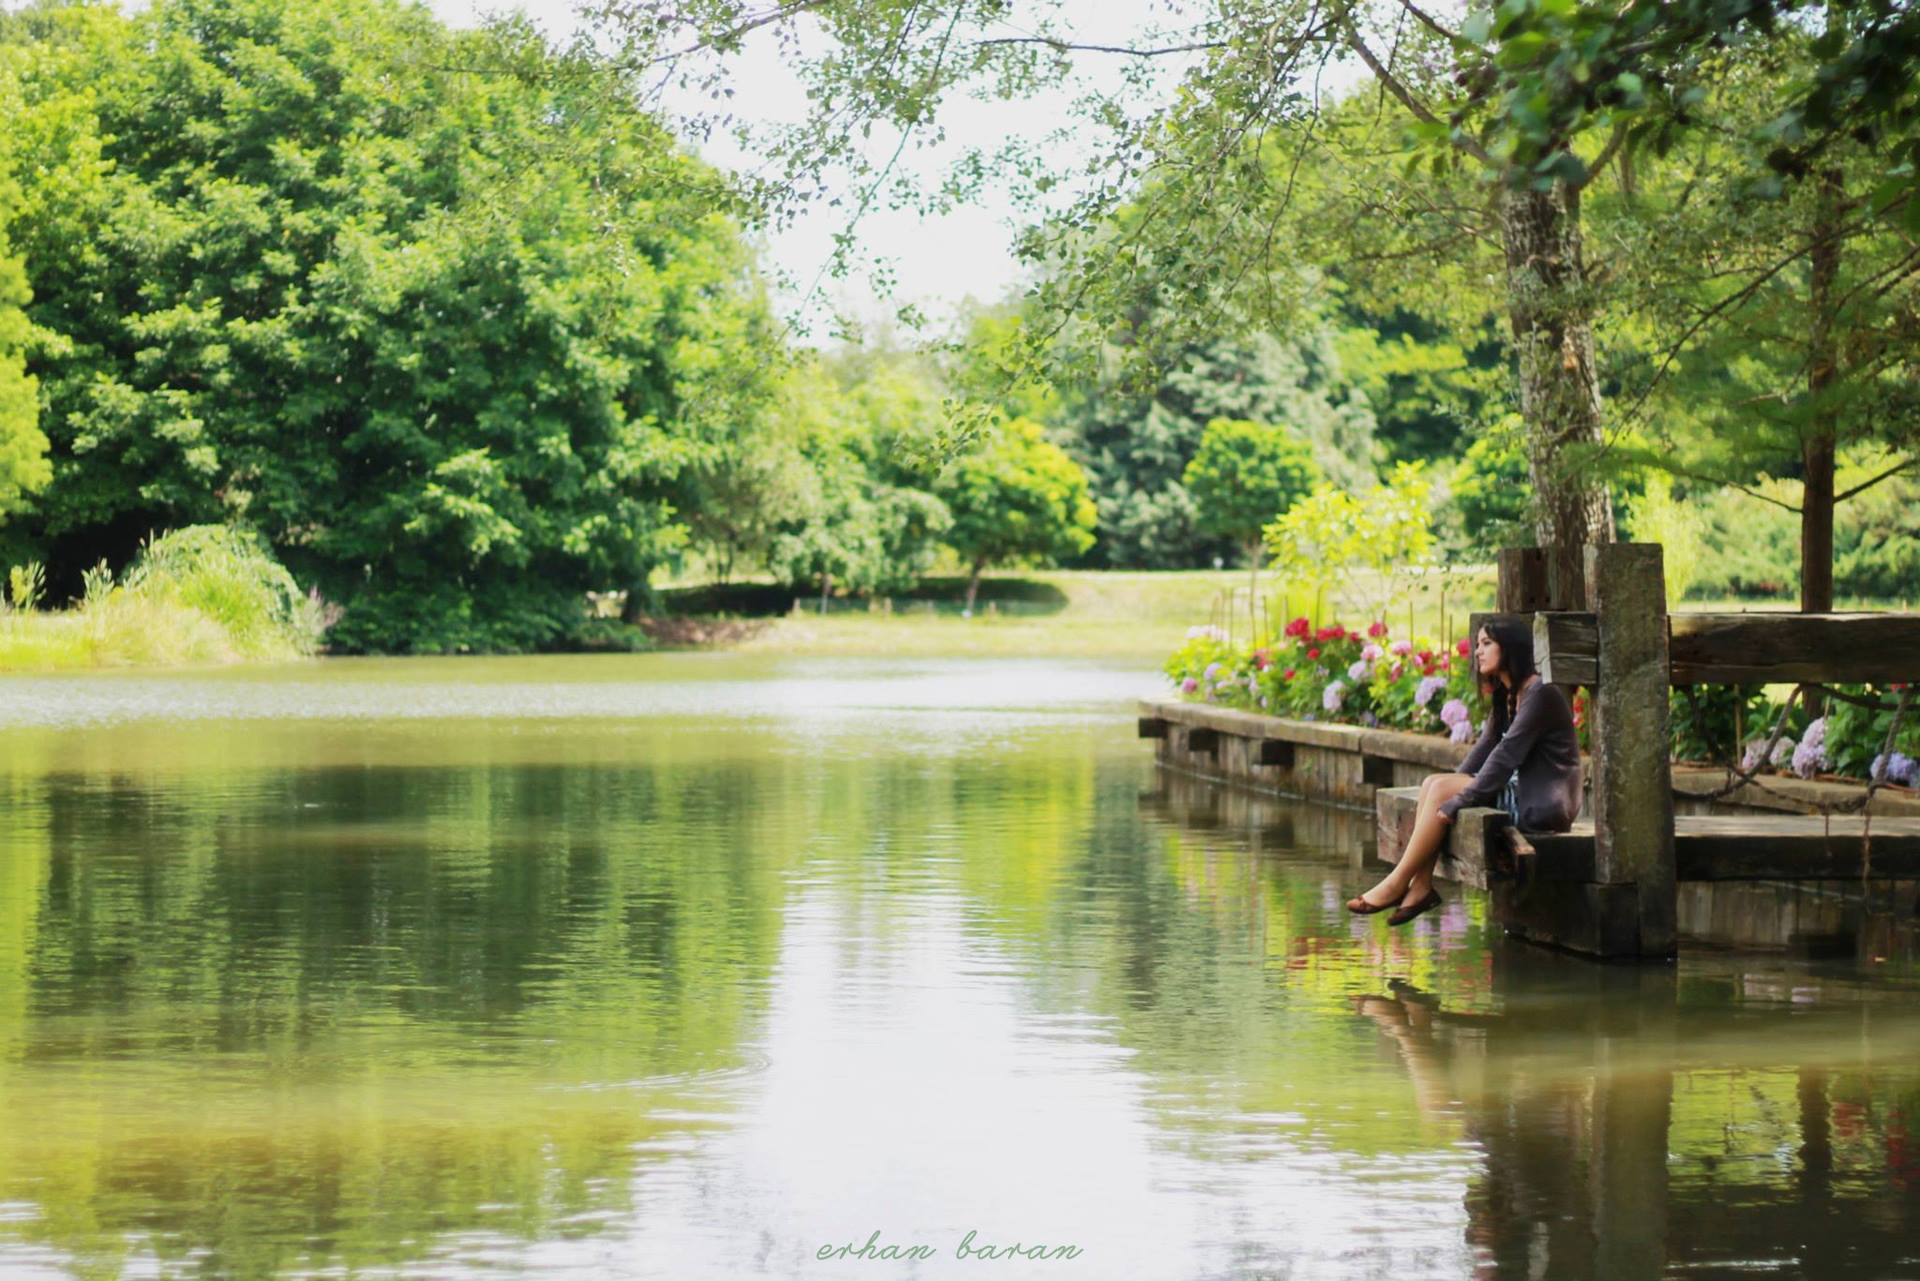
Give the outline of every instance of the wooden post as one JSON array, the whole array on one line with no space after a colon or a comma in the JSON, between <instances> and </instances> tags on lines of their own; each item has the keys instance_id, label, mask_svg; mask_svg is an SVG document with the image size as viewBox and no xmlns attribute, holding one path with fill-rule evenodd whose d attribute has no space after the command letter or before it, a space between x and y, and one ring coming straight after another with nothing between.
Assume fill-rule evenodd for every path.
<instances>
[{"instance_id":1,"label":"wooden post","mask_svg":"<svg viewBox=\"0 0 1920 1281\"><path fill-rule=\"evenodd\" d=\"M1537 547L1500 548L1497 554L1498 582L1495 612L1505 614L1529 613L1551 607L1548 590L1546 555L1544 549Z\"/></svg>"},{"instance_id":2,"label":"wooden post","mask_svg":"<svg viewBox=\"0 0 1920 1281\"><path fill-rule=\"evenodd\" d=\"M1605 884L1633 884L1638 928L1638 956L1665 957L1675 952L1675 896L1674 811L1670 765L1668 637L1662 550L1658 544L1606 544L1585 548L1587 607L1598 617L1598 662L1591 734L1593 754L1592 806L1595 829L1595 881Z\"/></svg>"}]
</instances>

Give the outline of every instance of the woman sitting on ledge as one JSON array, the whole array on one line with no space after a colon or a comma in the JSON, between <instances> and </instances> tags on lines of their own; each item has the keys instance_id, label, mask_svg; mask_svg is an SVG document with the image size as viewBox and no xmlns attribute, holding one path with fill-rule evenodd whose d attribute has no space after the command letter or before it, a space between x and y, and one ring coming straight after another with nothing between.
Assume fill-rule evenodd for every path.
<instances>
[{"instance_id":1,"label":"woman sitting on ledge","mask_svg":"<svg viewBox=\"0 0 1920 1281\"><path fill-rule=\"evenodd\" d=\"M1388 923L1402 925L1443 902L1432 886L1432 867L1456 813L1463 807L1499 804L1522 831L1568 831L1581 807L1582 783L1579 746L1571 708L1560 688L1543 683L1535 670L1531 632L1503 619L1481 626L1473 649L1482 692L1492 706L1482 735L1457 772L1429 775L1422 784L1415 823L1400 861L1379 883L1346 905L1355 914L1370 914L1398 906Z\"/></svg>"}]
</instances>

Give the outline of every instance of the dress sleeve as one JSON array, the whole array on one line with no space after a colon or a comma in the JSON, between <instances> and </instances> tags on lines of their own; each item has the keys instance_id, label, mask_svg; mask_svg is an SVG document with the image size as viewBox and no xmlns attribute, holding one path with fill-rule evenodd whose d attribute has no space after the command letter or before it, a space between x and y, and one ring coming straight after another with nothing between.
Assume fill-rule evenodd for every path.
<instances>
[{"instance_id":1,"label":"dress sleeve","mask_svg":"<svg viewBox=\"0 0 1920 1281\"><path fill-rule=\"evenodd\" d=\"M1463 765L1461 772L1468 772L1465 766L1481 756L1481 763L1470 784L1439 807L1439 813L1451 822L1461 807L1490 805L1497 797L1508 779L1526 757L1547 724L1545 714L1548 701L1541 699L1538 686L1524 698L1506 732L1483 758L1478 746ZM1483 734L1481 747L1487 743L1487 736Z\"/></svg>"},{"instance_id":2,"label":"dress sleeve","mask_svg":"<svg viewBox=\"0 0 1920 1281\"><path fill-rule=\"evenodd\" d=\"M1494 731L1494 718L1489 715L1477 742L1457 768L1456 772L1472 775L1477 773L1499 740Z\"/></svg>"}]
</instances>

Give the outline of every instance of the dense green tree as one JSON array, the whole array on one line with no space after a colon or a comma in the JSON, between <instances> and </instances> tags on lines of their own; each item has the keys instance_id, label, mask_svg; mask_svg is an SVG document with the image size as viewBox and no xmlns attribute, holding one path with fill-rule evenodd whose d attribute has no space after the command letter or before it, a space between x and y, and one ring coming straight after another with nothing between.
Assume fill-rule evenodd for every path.
<instances>
[{"instance_id":1,"label":"dense green tree","mask_svg":"<svg viewBox=\"0 0 1920 1281\"><path fill-rule=\"evenodd\" d=\"M1207 425L1195 454L1183 474L1183 484L1199 506L1202 531L1233 538L1244 551L1250 571L1257 574L1263 529L1298 499L1309 494L1321 477L1309 448L1286 427L1245 420L1215 419Z\"/></svg>"},{"instance_id":2,"label":"dense green tree","mask_svg":"<svg viewBox=\"0 0 1920 1281\"><path fill-rule=\"evenodd\" d=\"M1373 419L1367 402L1343 377L1331 332L1323 330L1300 342L1262 333L1197 346L1143 391L1123 372L1123 353L1109 353L1102 376L1064 398L1058 438L1087 470L1100 515L1100 537L1089 562L1100 567L1182 568L1235 552L1239 540L1202 528L1203 511L1182 480L1209 422L1219 418L1287 423L1302 438L1321 473L1348 487L1362 487L1372 475Z\"/></svg>"},{"instance_id":3,"label":"dense green tree","mask_svg":"<svg viewBox=\"0 0 1920 1281\"><path fill-rule=\"evenodd\" d=\"M458 34L398 0L345 0L319 8L285 0L165 0L132 17L93 7L45 7L7 18L0 53L23 86L22 147L35 164L79 176L16 213L8 230L25 254L34 291L31 317L64 346L38 353L55 477L26 528L47 560L68 567L126 558L147 529L210 520L240 521L262 532L298 575L347 606L332 641L350 649L526 648L561 641L579 621L584 591L635 587L686 538L687 467L764 400L766 327L745 248L713 204L710 176L622 94L620 74L554 53L523 23ZM91 111L96 129L66 127Z\"/></svg>"},{"instance_id":4,"label":"dense green tree","mask_svg":"<svg viewBox=\"0 0 1920 1281\"><path fill-rule=\"evenodd\" d=\"M39 427L38 381L26 372L26 354L34 335L25 308L31 298L22 257L12 251L4 231L9 212L21 204L21 192L12 170L10 151L0 151L0 522L27 504L30 495L45 486L51 478L47 439ZM0 64L0 118L17 119L20 113L20 98L8 68Z\"/></svg>"},{"instance_id":5,"label":"dense green tree","mask_svg":"<svg viewBox=\"0 0 1920 1281\"><path fill-rule=\"evenodd\" d=\"M972 611L984 569L1018 559L1047 560L1077 555L1093 544L1098 512L1090 497L1085 474L1063 450L1047 440L1040 425L1021 418L1006 421L984 444L950 464L937 490L952 513L953 525L946 538L970 570L965 609Z\"/></svg>"},{"instance_id":6,"label":"dense green tree","mask_svg":"<svg viewBox=\"0 0 1920 1281\"><path fill-rule=\"evenodd\" d=\"M1920 331L1920 294L1911 237L1872 214L1875 160L1855 143L1833 142L1816 173L1791 178L1766 197L1753 192L1750 175L1765 165L1749 140L1760 122L1772 117L1797 68L1812 61L1802 38L1786 36L1723 61L1691 110L1716 128L1695 136L1683 151L1637 157L1631 191L1593 207L1593 223L1625 269L1615 287L1615 359L1628 388L1623 454L1678 473L1693 483L1753 486L1772 476L1798 480L1801 607L1818 613L1833 607L1836 507L1920 462L1920 365L1913 359L1913 336ZM1882 460L1863 483L1836 486L1837 469L1851 456Z\"/></svg>"}]
</instances>

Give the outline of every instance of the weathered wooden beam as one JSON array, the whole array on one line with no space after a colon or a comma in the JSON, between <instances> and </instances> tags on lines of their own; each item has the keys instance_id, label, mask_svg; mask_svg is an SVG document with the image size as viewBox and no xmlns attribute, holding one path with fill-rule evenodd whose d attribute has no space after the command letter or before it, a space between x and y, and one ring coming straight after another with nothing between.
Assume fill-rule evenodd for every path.
<instances>
[{"instance_id":1,"label":"weathered wooden beam","mask_svg":"<svg viewBox=\"0 0 1920 1281\"><path fill-rule=\"evenodd\" d=\"M1920 680L1920 614L1809 614L1760 612L1673 614L1670 620L1670 675L1673 685L1816 681L1828 683Z\"/></svg>"},{"instance_id":2,"label":"weathered wooden beam","mask_svg":"<svg viewBox=\"0 0 1920 1281\"><path fill-rule=\"evenodd\" d=\"M1585 576L1589 610L1600 617L1590 739L1594 750L1591 799L1595 836L1595 880L1603 884L1634 884L1640 956L1664 958L1675 951L1674 809L1669 760L1667 621L1662 548L1657 544L1614 544L1587 546Z\"/></svg>"},{"instance_id":3,"label":"weathered wooden beam","mask_svg":"<svg viewBox=\"0 0 1920 1281\"><path fill-rule=\"evenodd\" d=\"M1467 807L1460 810L1448 834L1434 873L1440 879L1483 889L1505 877L1584 882L1593 880L1593 832L1590 824L1580 824L1568 833L1535 833L1519 839L1533 849L1532 862L1522 867L1515 854L1515 833L1506 814L1495 808ZM1410 838L1418 806L1418 787L1380 788L1375 795L1377 828L1376 857L1389 866L1397 862Z\"/></svg>"},{"instance_id":4,"label":"weathered wooden beam","mask_svg":"<svg viewBox=\"0 0 1920 1281\"><path fill-rule=\"evenodd\" d=\"M1598 677L1599 627L1597 617L1590 612L1539 612L1533 615L1534 660L1543 680L1550 684L1593 687Z\"/></svg>"},{"instance_id":5,"label":"weathered wooden beam","mask_svg":"<svg viewBox=\"0 0 1920 1281\"><path fill-rule=\"evenodd\" d=\"M1144 739L1165 739L1168 735L1169 723L1166 719L1159 717L1142 716L1137 718L1138 737Z\"/></svg>"},{"instance_id":6,"label":"weathered wooden beam","mask_svg":"<svg viewBox=\"0 0 1920 1281\"><path fill-rule=\"evenodd\" d=\"M1685 881L1753 880L1859 879L1863 876L1909 879L1920 875L1920 819L1874 817L1869 828L1859 816L1786 815L1757 817L1744 816L1681 816L1676 819L1676 876ZM1870 839L1863 850L1863 826Z\"/></svg>"},{"instance_id":7,"label":"weathered wooden beam","mask_svg":"<svg viewBox=\"0 0 1920 1281\"><path fill-rule=\"evenodd\" d=\"M1549 604L1547 562L1544 550L1538 547L1510 547L1499 549L1496 554L1497 575L1496 609L1503 614L1524 614L1547 608Z\"/></svg>"}]
</instances>

